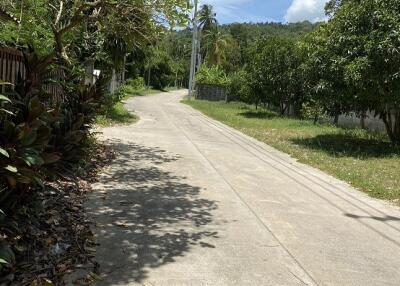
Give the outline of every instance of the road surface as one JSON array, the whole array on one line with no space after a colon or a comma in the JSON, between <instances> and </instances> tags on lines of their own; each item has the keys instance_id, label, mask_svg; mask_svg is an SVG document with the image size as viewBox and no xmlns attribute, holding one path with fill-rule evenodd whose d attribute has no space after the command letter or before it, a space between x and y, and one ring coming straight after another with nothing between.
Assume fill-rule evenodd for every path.
<instances>
[{"instance_id":1,"label":"road surface","mask_svg":"<svg viewBox=\"0 0 400 286\"><path fill-rule=\"evenodd\" d=\"M385 203L368 197L344 183L310 167L297 163L294 159L205 116L180 102L186 92L179 91L137 98L127 100L127 108L140 116L141 120L135 125L104 128L102 137L117 150L118 156L109 167L105 169L88 202L88 210L97 223L96 232L100 244L96 255L104 279L95 285L235 285L357 285L362 286L377 285L400 286L400 210Z\"/></svg>"}]
</instances>

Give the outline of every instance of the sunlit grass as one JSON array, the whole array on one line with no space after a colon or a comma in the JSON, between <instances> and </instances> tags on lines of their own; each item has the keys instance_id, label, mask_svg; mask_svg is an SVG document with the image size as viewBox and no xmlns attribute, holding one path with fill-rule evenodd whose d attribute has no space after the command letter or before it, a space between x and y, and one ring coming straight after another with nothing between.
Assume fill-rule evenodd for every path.
<instances>
[{"instance_id":1,"label":"sunlit grass","mask_svg":"<svg viewBox=\"0 0 400 286\"><path fill-rule=\"evenodd\" d=\"M135 123L138 119L138 117L131 113L125 108L123 102L119 102L109 107L108 106L103 115L98 115L96 119L96 123L101 126L109 126L121 124L131 124Z\"/></svg>"}]
</instances>

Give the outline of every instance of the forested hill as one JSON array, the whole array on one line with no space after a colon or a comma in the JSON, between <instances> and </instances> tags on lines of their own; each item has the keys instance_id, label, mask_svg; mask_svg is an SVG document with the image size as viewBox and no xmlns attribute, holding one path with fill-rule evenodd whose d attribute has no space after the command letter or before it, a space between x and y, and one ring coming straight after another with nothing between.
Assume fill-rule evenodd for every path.
<instances>
[{"instance_id":1,"label":"forested hill","mask_svg":"<svg viewBox=\"0 0 400 286\"><path fill-rule=\"evenodd\" d=\"M260 39L264 37L280 35L286 37L296 39L316 29L319 25L305 21L303 22L290 24L274 23L236 23L219 26L218 24L215 29L205 29L204 24L201 28L201 53L203 61L202 63L208 65L213 65L212 60L219 62L219 65L228 73L232 73L243 67L248 61L246 58L250 48ZM131 54L128 58L128 76L133 77L141 76L145 78L148 84L160 88L164 86L177 84L187 86L190 64L192 37L192 31L188 28L179 31L167 32L163 40L159 41L155 47L148 47L143 51L137 51ZM217 23L216 19L209 21Z\"/></svg>"},{"instance_id":2,"label":"forested hill","mask_svg":"<svg viewBox=\"0 0 400 286\"><path fill-rule=\"evenodd\" d=\"M230 33L235 39L243 38L256 39L265 36L282 35L295 37L311 32L319 26L319 23L314 24L308 21L287 24L270 22L264 23L234 23L220 26L223 30Z\"/></svg>"},{"instance_id":3,"label":"forested hill","mask_svg":"<svg viewBox=\"0 0 400 286\"><path fill-rule=\"evenodd\" d=\"M222 32L230 34L237 40L244 39L249 39L254 40L266 36L279 36L277 35L298 37L311 32L315 30L321 23L316 23L314 24L308 21L303 21L305 22L291 23L288 24L272 22L260 23L237 23L227 24L219 26ZM186 34L186 36L191 38L191 33L186 28L185 30L179 31L178 34Z\"/></svg>"}]
</instances>

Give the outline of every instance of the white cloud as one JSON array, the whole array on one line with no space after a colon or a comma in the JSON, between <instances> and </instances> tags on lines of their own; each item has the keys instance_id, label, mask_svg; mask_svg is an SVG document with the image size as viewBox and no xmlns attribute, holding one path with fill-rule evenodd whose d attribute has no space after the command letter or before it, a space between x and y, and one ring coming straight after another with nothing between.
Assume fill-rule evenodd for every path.
<instances>
[{"instance_id":1,"label":"white cloud","mask_svg":"<svg viewBox=\"0 0 400 286\"><path fill-rule=\"evenodd\" d=\"M273 20L266 17L261 17L247 12L243 9L243 5L255 5L256 0L200 0L200 5L205 4L209 4L213 6L217 14L217 18L224 20L223 22L236 22L234 21L241 22L247 21L258 22L271 21Z\"/></svg>"},{"instance_id":2,"label":"white cloud","mask_svg":"<svg viewBox=\"0 0 400 286\"><path fill-rule=\"evenodd\" d=\"M324 9L325 5L329 0L293 0L292 3L288 9L285 16L285 22L297 22L301 21L308 20L312 22L322 21L326 20L325 12Z\"/></svg>"}]
</instances>

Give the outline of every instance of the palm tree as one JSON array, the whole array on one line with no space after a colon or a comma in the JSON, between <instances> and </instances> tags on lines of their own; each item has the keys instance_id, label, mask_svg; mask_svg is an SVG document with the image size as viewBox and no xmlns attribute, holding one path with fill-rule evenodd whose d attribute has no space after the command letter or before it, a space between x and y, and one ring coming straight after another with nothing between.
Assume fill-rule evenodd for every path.
<instances>
[{"instance_id":1,"label":"palm tree","mask_svg":"<svg viewBox=\"0 0 400 286\"><path fill-rule=\"evenodd\" d=\"M203 32L208 31L214 28L214 27L218 26L218 22L216 18L216 14L213 9L213 5L203 5L200 10L199 13L199 26L200 28Z\"/></svg>"},{"instance_id":2,"label":"palm tree","mask_svg":"<svg viewBox=\"0 0 400 286\"><path fill-rule=\"evenodd\" d=\"M205 32L204 35L206 54L206 58L209 65L221 65L225 62L226 58L226 51L231 42L231 38L226 34L223 33L216 27Z\"/></svg>"}]
</instances>

